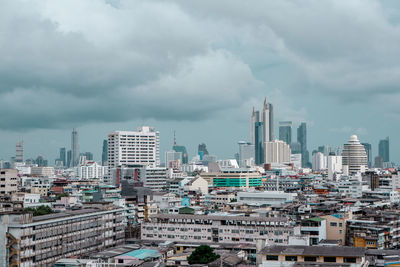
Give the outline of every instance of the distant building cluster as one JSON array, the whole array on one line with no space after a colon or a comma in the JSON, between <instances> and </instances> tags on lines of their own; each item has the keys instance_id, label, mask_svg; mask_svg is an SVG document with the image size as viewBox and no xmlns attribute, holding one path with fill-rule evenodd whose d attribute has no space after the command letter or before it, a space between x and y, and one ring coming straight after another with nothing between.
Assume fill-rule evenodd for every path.
<instances>
[{"instance_id":1,"label":"distant building cluster","mask_svg":"<svg viewBox=\"0 0 400 267\"><path fill-rule=\"evenodd\" d=\"M15 157L9 161L0 161L0 235L3 241L0 245L0 266L54 266L58 267L141 266L190 266L189 258L200 245L209 246L220 258L201 266L397 266L400 261L400 168L390 162L389 137L379 141L379 155L373 158L371 144L362 142L353 134L338 148L323 145L309 153L307 145L307 125L303 121L297 128L297 139L292 136L293 122L279 121L279 138L274 139L274 106L265 99L261 110L253 109L250 116L250 140L238 141L238 153L232 158L219 159L205 143L198 144L196 156L190 157L185 146L178 142L175 134L170 150L160 151L160 132L150 126L143 126L131 131L116 130L109 133L102 142L101 156L97 162L92 152L80 152L78 129L72 129L70 148L62 147L53 167L41 154L35 159L24 158L24 141L17 141Z\"/></svg>"}]
</instances>

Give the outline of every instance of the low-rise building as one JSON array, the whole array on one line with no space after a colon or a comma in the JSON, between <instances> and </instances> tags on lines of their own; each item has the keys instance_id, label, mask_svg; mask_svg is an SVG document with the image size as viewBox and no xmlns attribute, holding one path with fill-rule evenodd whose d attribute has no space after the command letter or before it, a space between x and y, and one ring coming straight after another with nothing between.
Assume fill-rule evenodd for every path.
<instances>
[{"instance_id":1,"label":"low-rise building","mask_svg":"<svg viewBox=\"0 0 400 267\"><path fill-rule=\"evenodd\" d=\"M276 217L258 217L229 214L213 215L215 214L201 215L165 214L157 214L150 217L150 221L141 223L141 236L142 240L157 241L163 240L180 242L205 243L244 243L256 245L257 240L263 240L267 244L288 244L289 236L299 234L299 230L288 218Z\"/></svg>"}]
</instances>

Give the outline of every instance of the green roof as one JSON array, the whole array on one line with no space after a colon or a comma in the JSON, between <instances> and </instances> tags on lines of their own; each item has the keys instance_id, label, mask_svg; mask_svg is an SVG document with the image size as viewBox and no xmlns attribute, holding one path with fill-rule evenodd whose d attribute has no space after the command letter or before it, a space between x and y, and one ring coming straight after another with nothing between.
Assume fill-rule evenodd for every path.
<instances>
[{"instance_id":1,"label":"green roof","mask_svg":"<svg viewBox=\"0 0 400 267\"><path fill-rule=\"evenodd\" d=\"M312 218L306 219L303 221L309 221L320 222L326 219L324 218L318 217L314 217Z\"/></svg>"}]
</instances>

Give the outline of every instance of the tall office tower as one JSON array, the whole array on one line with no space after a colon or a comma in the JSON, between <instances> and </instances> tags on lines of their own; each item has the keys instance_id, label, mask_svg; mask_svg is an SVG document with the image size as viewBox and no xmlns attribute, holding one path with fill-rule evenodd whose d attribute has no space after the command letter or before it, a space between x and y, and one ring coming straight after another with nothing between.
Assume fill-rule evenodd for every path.
<instances>
[{"instance_id":1,"label":"tall office tower","mask_svg":"<svg viewBox=\"0 0 400 267\"><path fill-rule=\"evenodd\" d=\"M273 110L273 105L267 102L266 98L265 97L264 102L262 114L262 119L264 123L264 142L273 141L274 139Z\"/></svg>"},{"instance_id":2,"label":"tall office tower","mask_svg":"<svg viewBox=\"0 0 400 267\"><path fill-rule=\"evenodd\" d=\"M348 168L349 175L350 174L354 174L358 172L359 172L363 173L367 167L367 155L364 146L361 144L356 135L352 135L349 140L347 144L344 144L344 147L342 153L342 159L343 169Z\"/></svg>"},{"instance_id":3,"label":"tall office tower","mask_svg":"<svg viewBox=\"0 0 400 267\"><path fill-rule=\"evenodd\" d=\"M67 152L67 165L65 166L69 167L72 167L72 152L73 151L69 150Z\"/></svg>"},{"instance_id":4,"label":"tall office tower","mask_svg":"<svg viewBox=\"0 0 400 267\"><path fill-rule=\"evenodd\" d=\"M198 146L198 155L200 156L200 160L203 160L204 155L209 155L209 153L206 147L206 144L204 143L200 144Z\"/></svg>"},{"instance_id":5,"label":"tall office tower","mask_svg":"<svg viewBox=\"0 0 400 267\"><path fill-rule=\"evenodd\" d=\"M385 162L390 162L389 151L389 137L388 137L384 139L379 141L379 156L382 157L384 163Z\"/></svg>"},{"instance_id":6,"label":"tall office tower","mask_svg":"<svg viewBox=\"0 0 400 267\"><path fill-rule=\"evenodd\" d=\"M78 133L76 129L74 128L72 132L71 139L71 146L72 156L71 161L72 165L71 166L73 167L78 166L79 162L79 155L80 157L79 150Z\"/></svg>"},{"instance_id":7,"label":"tall office tower","mask_svg":"<svg viewBox=\"0 0 400 267\"><path fill-rule=\"evenodd\" d=\"M280 122L279 123L279 140L281 140L285 142L290 145L292 142L292 122L290 121L282 121Z\"/></svg>"},{"instance_id":8,"label":"tall office tower","mask_svg":"<svg viewBox=\"0 0 400 267\"><path fill-rule=\"evenodd\" d=\"M102 155L102 166L103 166L107 165L108 149L108 144L107 140L103 140Z\"/></svg>"},{"instance_id":9,"label":"tall office tower","mask_svg":"<svg viewBox=\"0 0 400 267\"><path fill-rule=\"evenodd\" d=\"M22 140L16 143L16 153L15 162L23 162L24 160L24 155L23 140Z\"/></svg>"},{"instance_id":10,"label":"tall office tower","mask_svg":"<svg viewBox=\"0 0 400 267\"><path fill-rule=\"evenodd\" d=\"M181 163L183 164L187 164L188 162L188 154L185 146L179 145L178 145L176 141L175 132L174 133L174 144L172 148L174 151L182 153L181 154Z\"/></svg>"},{"instance_id":11,"label":"tall office tower","mask_svg":"<svg viewBox=\"0 0 400 267\"><path fill-rule=\"evenodd\" d=\"M264 100L262 111L255 111L254 106L252 112L250 121L251 125L250 132L250 143L255 145L255 160L256 164L264 164L265 146L265 142L273 141L274 137L274 130L273 109L273 105L267 102L266 97Z\"/></svg>"},{"instance_id":12,"label":"tall office tower","mask_svg":"<svg viewBox=\"0 0 400 267\"><path fill-rule=\"evenodd\" d=\"M93 153L89 152L86 152L82 154L86 157L87 162L88 161L93 161L94 157L93 158Z\"/></svg>"},{"instance_id":13,"label":"tall office tower","mask_svg":"<svg viewBox=\"0 0 400 267\"><path fill-rule=\"evenodd\" d=\"M60 148L59 153L59 160L62 162L63 166L67 166L66 163L67 163L66 160L66 148L62 147L64 148Z\"/></svg>"},{"instance_id":14,"label":"tall office tower","mask_svg":"<svg viewBox=\"0 0 400 267\"><path fill-rule=\"evenodd\" d=\"M265 157L265 163L288 163L290 162L291 150L289 145L283 141L279 140L274 140L276 141L270 141L265 143L265 154L264 159Z\"/></svg>"},{"instance_id":15,"label":"tall office tower","mask_svg":"<svg viewBox=\"0 0 400 267\"><path fill-rule=\"evenodd\" d=\"M257 165L264 164L264 151L263 132L263 128L264 130L263 124L265 123L261 122L256 122L255 125L255 144L254 142L255 148L255 164Z\"/></svg>"},{"instance_id":16,"label":"tall office tower","mask_svg":"<svg viewBox=\"0 0 400 267\"><path fill-rule=\"evenodd\" d=\"M248 142L243 141L239 141L238 144L239 144L238 163L240 167L245 167L254 165L255 161L255 145Z\"/></svg>"},{"instance_id":17,"label":"tall office tower","mask_svg":"<svg viewBox=\"0 0 400 267\"><path fill-rule=\"evenodd\" d=\"M364 146L367 156L367 164L370 169L372 166L372 148L371 144L367 143L362 143L363 147Z\"/></svg>"},{"instance_id":18,"label":"tall office tower","mask_svg":"<svg viewBox=\"0 0 400 267\"><path fill-rule=\"evenodd\" d=\"M137 165L137 164L155 167L160 166L160 141L159 132L155 131L154 127L144 126L137 128L137 131L115 131L109 134L108 135L108 156L109 176L111 173L112 169L121 166Z\"/></svg>"},{"instance_id":19,"label":"tall office tower","mask_svg":"<svg viewBox=\"0 0 400 267\"><path fill-rule=\"evenodd\" d=\"M250 142L251 144L255 144L255 124L256 122L260 122L260 115L259 111L255 111L255 109L253 106L253 110L251 115L250 124Z\"/></svg>"},{"instance_id":20,"label":"tall office tower","mask_svg":"<svg viewBox=\"0 0 400 267\"><path fill-rule=\"evenodd\" d=\"M309 164L309 154L307 148L307 136L306 123L302 122L304 123L301 123L297 130L297 140L300 145L300 151L302 155L302 165L303 167L307 167Z\"/></svg>"}]
</instances>

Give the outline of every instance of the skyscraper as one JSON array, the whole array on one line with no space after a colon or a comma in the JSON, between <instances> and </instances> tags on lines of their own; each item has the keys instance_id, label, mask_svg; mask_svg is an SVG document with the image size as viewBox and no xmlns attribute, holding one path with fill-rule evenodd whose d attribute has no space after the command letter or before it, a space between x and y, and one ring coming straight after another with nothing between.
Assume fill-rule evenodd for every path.
<instances>
[{"instance_id":1,"label":"skyscraper","mask_svg":"<svg viewBox=\"0 0 400 267\"><path fill-rule=\"evenodd\" d=\"M60 148L59 153L59 159L63 164L63 166L67 166L66 163L67 163L66 160L66 148L64 147L62 148Z\"/></svg>"},{"instance_id":2,"label":"skyscraper","mask_svg":"<svg viewBox=\"0 0 400 267\"><path fill-rule=\"evenodd\" d=\"M368 167L372 168L372 148L371 144L367 143L362 143L363 147L364 146L367 156L367 161Z\"/></svg>"},{"instance_id":3,"label":"skyscraper","mask_svg":"<svg viewBox=\"0 0 400 267\"><path fill-rule=\"evenodd\" d=\"M72 152L73 151L69 150L67 152L67 165L65 166L69 167L72 167Z\"/></svg>"},{"instance_id":4,"label":"skyscraper","mask_svg":"<svg viewBox=\"0 0 400 267\"><path fill-rule=\"evenodd\" d=\"M254 142L255 148L255 164L259 165L264 163L264 148L263 135L264 123L262 122L256 122L254 132L255 130L255 144Z\"/></svg>"},{"instance_id":5,"label":"skyscraper","mask_svg":"<svg viewBox=\"0 0 400 267\"><path fill-rule=\"evenodd\" d=\"M86 157L87 162L88 161L93 161L94 157L93 158L93 153L89 152L86 152L82 154Z\"/></svg>"},{"instance_id":6,"label":"skyscraper","mask_svg":"<svg viewBox=\"0 0 400 267\"><path fill-rule=\"evenodd\" d=\"M108 149L108 144L107 140L103 140L102 155L102 164L104 167L107 163Z\"/></svg>"},{"instance_id":7,"label":"skyscraper","mask_svg":"<svg viewBox=\"0 0 400 267\"><path fill-rule=\"evenodd\" d=\"M265 143L265 154L264 158L265 163L289 163L290 161L291 151L290 146L285 142L280 140L276 140L274 141L270 141Z\"/></svg>"},{"instance_id":8,"label":"skyscraper","mask_svg":"<svg viewBox=\"0 0 400 267\"><path fill-rule=\"evenodd\" d=\"M389 137L388 137L384 139L379 141L379 156L382 157L384 163L385 162L390 162L389 149Z\"/></svg>"},{"instance_id":9,"label":"skyscraper","mask_svg":"<svg viewBox=\"0 0 400 267\"><path fill-rule=\"evenodd\" d=\"M208 155L209 153L206 147L206 144L204 143L200 144L198 146L198 155L200 156L200 160L203 160L204 155Z\"/></svg>"},{"instance_id":10,"label":"skyscraper","mask_svg":"<svg viewBox=\"0 0 400 267\"><path fill-rule=\"evenodd\" d=\"M358 172L362 172L361 173L365 172L365 170L367 166L367 155L364 146L361 144L356 135L352 135L349 140L347 144L344 144L344 147L342 153L342 159L343 167L344 169L346 165L347 166L349 174L354 174Z\"/></svg>"},{"instance_id":11,"label":"skyscraper","mask_svg":"<svg viewBox=\"0 0 400 267\"><path fill-rule=\"evenodd\" d=\"M185 146L179 145L176 142L175 131L174 134L174 144L172 148L174 151L182 153L181 154L181 163L183 164L187 164L188 162L188 154Z\"/></svg>"},{"instance_id":12,"label":"skyscraper","mask_svg":"<svg viewBox=\"0 0 400 267\"><path fill-rule=\"evenodd\" d=\"M297 140L300 145L300 151L302 155L302 165L303 167L307 167L309 164L309 153L307 149L307 136L306 123L302 122L304 123L301 123L297 130Z\"/></svg>"},{"instance_id":13,"label":"skyscraper","mask_svg":"<svg viewBox=\"0 0 400 267\"><path fill-rule=\"evenodd\" d=\"M16 153L15 162L23 162L24 160L24 155L23 140L22 140L16 143Z\"/></svg>"},{"instance_id":14,"label":"skyscraper","mask_svg":"<svg viewBox=\"0 0 400 267\"><path fill-rule=\"evenodd\" d=\"M72 156L71 161L72 165L70 166L74 167L78 165L79 163L79 149L78 134L77 130L74 128L72 132L71 141L71 146Z\"/></svg>"},{"instance_id":15,"label":"skyscraper","mask_svg":"<svg viewBox=\"0 0 400 267\"><path fill-rule=\"evenodd\" d=\"M264 130L263 128L264 136L264 142L272 141L274 140L274 136L273 113L273 105L267 102L266 97L264 100L262 115L262 119L264 123Z\"/></svg>"},{"instance_id":16,"label":"skyscraper","mask_svg":"<svg viewBox=\"0 0 400 267\"><path fill-rule=\"evenodd\" d=\"M290 145L292 142L292 122L290 121L283 121L279 122L279 140L283 141Z\"/></svg>"},{"instance_id":17,"label":"skyscraper","mask_svg":"<svg viewBox=\"0 0 400 267\"><path fill-rule=\"evenodd\" d=\"M255 145L255 164L264 164L265 147L265 143L268 142L273 141L274 137L274 128L273 109L273 105L267 102L265 97L262 110L260 115L260 111L255 111L254 106L252 112L250 121L251 125L250 132L250 143Z\"/></svg>"}]
</instances>

